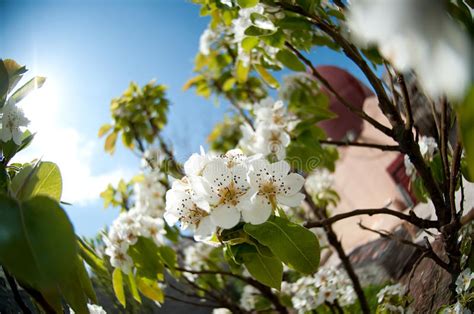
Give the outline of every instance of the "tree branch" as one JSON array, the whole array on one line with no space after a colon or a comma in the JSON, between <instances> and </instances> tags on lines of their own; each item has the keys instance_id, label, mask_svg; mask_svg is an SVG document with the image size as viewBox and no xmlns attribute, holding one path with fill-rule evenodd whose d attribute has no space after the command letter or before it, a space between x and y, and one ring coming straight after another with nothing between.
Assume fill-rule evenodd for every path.
<instances>
[{"instance_id":1,"label":"tree branch","mask_svg":"<svg viewBox=\"0 0 474 314\"><path fill-rule=\"evenodd\" d=\"M322 220L316 221L310 221L305 224L305 228L321 227L332 224L338 221L352 217L362 215L368 215L370 216L383 214L388 215L394 216L406 221L422 229L433 228L439 228L439 221L429 220L423 219L419 217L411 210L409 215L393 210L386 208L377 208L375 209L357 209L346 213L338 214Z\"/></svg>"},{"instance_id":2,"label":"tree branch","mask_svg":"<svg viewBox=\"0 0 474 314\"><path fill-rule=\"evenodd\" d=\"M308 59L292 45L288 42L285 42L285 45L297 55L299 59L309 67L313 76L335 96L346 108L363 119L365 120L383 133L392 138L392 131L388 128L377 121L368 115L362 110L356 107L351 104L336 91L329 83L316 69L309 59Z\"/></svg>"},{"instance_id":3,"label":"tree branch","mask_svg":"<svg viewBox=\"0 0 474 314\"><path fill-rule=\"evenodd\" d=\"M403 101L407 120L405 126L406 130L411 130L413 127L414 122L413 119L412 109L408 91L406 83L403 74L398 74L398 82L401 88Z\"/></svg>"},{"instance_id":4,"label":"tree branch","mask_svg":"<svg viewBox=\"0 0 474 314\"><path fill-rule=\"evenodd\" d=\"M352 142L346 141L345 141L323 140L319 140L320 143L325 144L339 146L349 146L362 147L373 148L378 149L384 151L400 151L400 149L398 145L387 145L371 143Z\"/></svg>"}]
</instances>

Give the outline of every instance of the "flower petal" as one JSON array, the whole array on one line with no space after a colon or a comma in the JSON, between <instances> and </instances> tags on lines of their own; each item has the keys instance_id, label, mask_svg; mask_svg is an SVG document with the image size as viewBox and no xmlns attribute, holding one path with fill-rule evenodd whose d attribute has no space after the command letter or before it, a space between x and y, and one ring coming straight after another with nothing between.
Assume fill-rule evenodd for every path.
<instances>
[{"instance_id":1,"label":"flower petal","mask_svg":"<svg viewBox=\"0 0 474 314\"><path fill-rule=\"evenodd\" d=\"M195 231L194 238L198 241L206 239L212 236L216 228L216 227L212 221L210 216L206 216L201 219Z\"/></svg>"},{"instance_id":2,"label":"flower petal","mask_svg":"<svg viewBox=\"0 0 474 314\"><path fill-rule=\"evenodd\" d=\"M299 192L304 184L305 180L304 179L301 175L295 173L291 173L283 179L284 186L284 190L285 190L284 194L288 196L294 195L295 193Z\"/></svg>"},{"instance_id":3,"label":"flower petal","mask_svg":"<svg viewBox=\"0 0 474 314\"><path fill-rule=\"evenodd\" d=\"M263 223L268 220L272 212L272 206L267 198L259 195L254 196L256 197L252 197L251 206L242 210L242 216L244 221L253 224L259 224Z\"/></svg>"},{"instance_id":4,"label":"flower petal","mask_svg":"<svg viewBox=\"0 0 474 314\"><path fill-rule=\"evenodd\" d=\"M282 204L285 205L292 207L294 207L299 206L304 199L305 198L304 194L300 193L296 193L296 194L288 196L286 195L277 195L277 201Z\"/></svg>"},{"instance_id":5,"label":"flower petal","mask_svg":"<svg viewBox=\"0 0 474 314\"><path fill-rule=\"evenodd\" d=\"M212 210L210 217L212 221L215 225L225 229L229 229L233 227L239 223L240 219L240 213L237 208L226 205L222 205Z\"/></svg>"},{"instance_id":6,"label":"flower petal","mask_svg":"<svg viewBox=\"0 0 474 314\"><path fill-rule=\"evenodd\" d=\"M215 187L216 188L222 186L227 186L230 184L232 177L232 173L227 167L225 163L222 159L216 159L209 162L204 169L203 176L207 181L211 187Z\"/></svg>"}]
</instances>

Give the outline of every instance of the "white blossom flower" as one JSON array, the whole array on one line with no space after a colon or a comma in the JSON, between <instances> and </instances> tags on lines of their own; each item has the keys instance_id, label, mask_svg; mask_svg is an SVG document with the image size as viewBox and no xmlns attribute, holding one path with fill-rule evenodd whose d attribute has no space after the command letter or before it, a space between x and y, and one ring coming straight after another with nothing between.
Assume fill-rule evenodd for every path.
<instances>
[{"instance_id":1,"label":"white blossom flower","mask_svg":"<svg viewBox=\"0 0 474 314\"><path fill-rule=\"evenodd\" d=\"M229 309L225 308L217 308L213 309L213 310L212 314L232 314L232 313Z\"/></svg>"},{"instance_id":2,"label":"white blossom flower","mask_svg":"<svg viewBox=\"0 0 474 314\"><path fill-rule=\"evenodd\" d=\"M236 163L228 164L225 158L218 157L210 161L206 166L202 172L202 177L197 177L193 179L193 188L197 194L202 196L201 206L210 212L211 221L216 225L222 228L228 229L234 227L240 220L240 211L246 207L248 195L249 185L246 179L248 169L246 165L241 163Z\"/></svg>"},{"instance_id":3,"label":"white blossom flower","mask_svg":"<svg viewBox=\"0 0 474 314\"><path fill-rule=\"evenodd\" d=\"M289 174L290 168L289 164L285 161L279 161L271 164L265 159L259 159L251 162L250 170L248 174L248 178L251 189L249 193L251 194L250 203L248 207L243 208L242 215L244 221L255 224L259 224L265 222L271 214L272 210L278 203L289 206L298 206L304 198L303 194L299 192L304 183L304 179L301 175L294 173Z\"/></svg>"},{"instance_id":4,"label":"white blossom flower","mask_svg":"<svg viewBox=\"0 0 474 314\"><path fill-rule=\"evenodd\" d=\"M415 70L419 80L425 91L433 97L437 97L444 93L449 97L458 98L463 96L472 78L472 44L467 34L458 27L445 10L443 1L419 0L354 0L349 7L347 22L353 36L361 45L372 44L377 44L382 55L391 62L398 71L405 72L411 69Z\"/></svg>"},{"instance_id":5,"label":"white blossom flower","mask_svg":"<svg viewBox=\"0 0 474 314\"><path fill-rule=\"evenodd\" d=\"M209 153L205 152L203 147L201 145L200 150L200 154L195 153L191 155L189 159L184 163L184 170L185 174L189 177L202 175L202 172L205 167L213 158L213 156Z\"/></svg>"},{"instance_id":6,"label":"white blossom flower","mask_svg":"<svg viewBox=\"0 0 474 314\"><path fill-rule=\"evenodd\" d=\"M379 303L383 303L386 298L389 298L393 296L400 296L404 295L406 291L406 287L400 284L400 283L396 283L398 284L386 286L377 293L378 304Z\"/></svg>"},{"instance_id":7,"label":"white blossom flower","mask_svg":"<svg viewBox=\"0 0 474 314\"><path fill-rule=\"evenodd\" d=\"M406 175L412 180L414 180L416 176L416 171L415 167L411 161L408 155L405 155L404 157L404 161L405 171Z\"/></svg>"},{"instance_id":8,"label":"white blossom flower","mask_svg":"<svg viewBox=\"0 0 474 314\"><path fill-rule=\"evenodd\" d=\"M20 128L28 126L30 121L26 118L22 109L15 105L11 98L4 106L0 111L2 115L0 119L1 126L0 131L0 138L4 143L12 139L16 145L20 145L23 132Z\"/></svg>"},{"instance_id":9,"label":"white blossom flower","mask_svg":"<svg viewBox=\"0 0 474 314\"><path fill-rule=\"evenodd\" d=\"M164 178L164 175L160 172L156 170L152 170L143 174L143 179L134 185L134 191L136 199L136 205L137 211L150 216L155 217L161 217L163 213L165 205L164 198L166 192L166 188L164 186L161 182Z\"/></svg>"},{"instance_id":10,"label":"white blossom flower","mask_svg":"<svg viewBox=\"0 0 474 314\"><path fill-rule=\"evenodd\" d=\"M233 6L232 1L233 0L220 0L221 3L229 7L232 7Z\"/></svg>"},{"instance_id":11,"label":"white blossom flower","mask_svg":"<svg viewBox=\"0 0 474 314\"><path fill-rule=\"evenodd\" d=\"M187 177L185 177L180 180L173 182L172 189L168 190L166 194L166 210L164 217L169 225L173 225L179 222L181 229L186 229L190 227L194 230L194 237L199 240L211 237L216 228L215 224L212 222L208 211L201 208L197 205L195 200L198 198L192 189Z\"/></svg>"},{"instance_id":12,"label":"white blossom flower","mask_svg":"<svg viewBox=\"0 0 474 314\"><path fill-rule=\"evenodd\" d=\"M164 157L164 155L162 151L159 147L149 147L145 152L143 155L141 162L143 168L151 167L150 166L150 162L154 168L158 168L163 161Z\"/></svg>"},{"instance_id":13,"label":"white blossom flower","mask_svg":"<svg viewBox=\"0 0 474 314\"><path fill-rule=\"evenodd\" d=\"M214 247L202 242L198 242L188 246L184 250L184 263L187 269L198 271L205 269L207 266L207 261L211 253L214 249ZM198 277L196 274L188 273L183 273L188 279L193 280Z\"/></svg>"},{"instance_id":14,"label":"white blossom flower","mask_svg":"<svg viewBox=\"0 0 474 314\"><path fill-rule=\"evenodd\" d=\"M105 314L107 313L100 305L92 304L87 304L88 309L90 314Z\"/></svg>"},{"instance_id":15,"label":"white blossom flower","mask_svg":"<svg viewBox=\"0 0 474 314\"><path fill-rule=\"evenodd\" d=\"M208 27L201 35L200 37L199 44L199 50L201 54L205 55L209 55L211 48L211 46L217 37L217 35L214 30L213 30Z\"/></svg>"},{"instance_id":16,"label":"white blossom flower","mask_svg":"<svg viewBox=\"0 0 474 314\"><path fill-rule=\"evenodd\" d=\"M291 140L289 135L282 129L273 125L269 126L265 125L258 125L256 132L256 141L254 145L255 153L259 153L265 156L269 155L274 154L278 160L283 160L286 155L286 148L290 143Z\"/></svg>"},{"instance_id":17,"label":"white blossom flower","mask_svg":"<svg viewBox=\"0 0 474 314\"><path fill-rule=\"evenodd\" d=\"M88 308L90 314L104 314L108 313L99 305L93 304L88 303L90 304L87 304L87 308ZM75 313L70 307L69 312L71 314L75 314Z\"/></svg>"},{"instance_id":18,"label":"white blossom flower","mask_svg":"<svg viewBox=\"0 0 474 314\"><path fill-rule=\"evenodd\" d=\"M420 151L425 160L432 160L433 157L438 147L436 140L432 137L422 136L421 137L418 143L420 148Z\"/></svg>"},{"instance_id":19,"label":"white blossom flower","mask_svg":"<svg viewBox=\"0 0 474 314\"><path fill-rule=\"evenodd\" d=\"M458 277L455 283L456 285L456 293L461 294L469 291L471 286L471 281L473 281L474 277L474 273L469 269L471 268L466 268Z\"/></svg>"},{"instance_id":20,"label":"white blossom flower","mask_svg":"<svg viewBox=\"0 0 474 314\"><path fill-rule=\"evenodd\" d=\"M274 101L271 97L267 97L259 103L254 106L254 113L256 117L256 122L268 125L274 125L283 128L287 125L288 114L283 102L282 100Z\"/></svg>"},{"instance_id":21,"label":"white blossom flower","mask_svg":"<svg viewBox=\"0 0 474 314\"><path fill-rule=\"evenodd\" d=\"M234 35L234 41L239 44L245 37L245 30L253 24L250 17L252 13L256 13L263 14L264 10L263 5L259 3L255 6L250 8L241 8L239 11L239 16L232 21L232 32Z\"/></svg>"},{"instance_id":22,"label":"white blossom flower","mask_svg":"<svg viewBox=\"0 0 474 314\"><path fill-rule=\"evenodd\" d=\"M163 243L164 225L164 221L160 218L154 218L150 216L144 215L138 210L135 207L126 212L122 212L113 222L107 236L103 238L105 245L106 245L105 254L109 256L111 265L115 268L119 268L126 274L130 273L133 264L133 260L127 253L130 246L132 246L137 242L139 237L143 237L150 238L158 245Z\"/></svg>"},{"instance_id":23,"label":"white blossom flower","mask_svg":"<svg viewBox=\"0 0 474 314\"><path fill-rule=\"evenodd\" d=\"M334 180L334 175L325 168L321 168L312 172L306 179L305 186L309 193L318 197L326 192L331 189L334 184L335 178Z\"/></svg>"},{"instance_id":24,"label":"white blossom flower","mask_svg":"<svg viewBox=\"0 0 474 314\"><path fill-rule=\"evenodd\" d=\"M250 285L245 285L240 299L240 303L241 307L247 311L251 311L255 309L255 306L257 302L257 298L260 294L260 293L257 289Z\"/></svg>"}]
</instances>

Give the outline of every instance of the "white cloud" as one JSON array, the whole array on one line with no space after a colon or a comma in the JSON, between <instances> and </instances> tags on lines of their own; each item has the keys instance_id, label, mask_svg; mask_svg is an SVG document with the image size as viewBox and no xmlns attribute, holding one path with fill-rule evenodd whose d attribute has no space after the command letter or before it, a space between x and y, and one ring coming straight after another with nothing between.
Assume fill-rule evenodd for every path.
<instances>
[{"instance_id":1,"label":"white cloud","mask_svg":"<svg viewBox=\"0 0 474 314\"><path fill-rule=\"evenodd\" d=\"M25 111L26 116L31 120L30 130L37 133L32 144L15 158L16 161L25 162L37 158L47 161L55 162L60 168L63 180L63 189L62 200L77 205L84 205L98 199L100 192L104 190L108 183L116 183L121 178L130 178L132 174L132 169L115 169L101 173L92 172L92 167L95 155L103 153L101 145L98 139L88 139L81 135L80 131L71 127L61 127L58 122L58 91L53 81L47 81L41 89L28 96L20 105Z\"/></svg>"}]
</instances>

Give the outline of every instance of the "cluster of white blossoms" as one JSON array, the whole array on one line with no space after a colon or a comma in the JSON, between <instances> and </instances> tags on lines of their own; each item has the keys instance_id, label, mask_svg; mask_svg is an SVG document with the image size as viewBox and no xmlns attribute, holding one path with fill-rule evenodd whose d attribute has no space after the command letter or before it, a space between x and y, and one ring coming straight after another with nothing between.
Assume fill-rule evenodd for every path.
<instances>
[{"instance_id":1,"label":"cluster of white blossoms","mask_svg":"<svg viewBox=\"0 0 474 314\"><path fill-rule=\"evenodd\" d=\"M327 302L333 304L336 300L340 306L344 307L355 303L357 297L353 288L350 280L347 275L343 270L333 267L321 267L315 275L311 276L302 277L293 283L285 283L282 286L282 293L292 296L293 307L300 313L305 313L316 309L321 305Z\"/></svg>"},{"instance_id":2,"label":"cluster of white blossoms","mask_svg":"<svg viewBox=\"0 0 474 314\"><path fill-rule=\"evenodd\" d=\"M377 293L377 299L379 306L391 313L409 313L409 311L404 307L396 302L395 303L393 298L398 299L404 296L406 292L406 287L398 283L398 284L386 286Z\"/></svg>"},{"instance_id":3,"label":"cluster of white blossoms","mask_svg":"<svg viewBox=\"0 0 474 314\"><path fill-rule=\"evenodd\" d=\"M271 163L259 155L248 157L239 150L235 149L221 155L212 155L201 150L201 154L193 154L184 165L185 176L180 180L174 181L172 187L166 194L166 210L164 217L170 226L179 222L182 229L191 228L194 232L196 240L201 240L211 237L217 228L229 229L235 226L241 221L254 224L260 224L266 221L278 205L298 206L304 198L303 194L299 192L304 183L304 179L300 174L290 173L290 165L284 161Z\"/></svg>"},{"instance_id":4,"label":"cluster of white blossoms","mask_svg":"<svg viewBox=\"0 0 474 314\"><path fill-rule=\"evenodd\" d=\"M240 304L243 309L247 311L251 311L254 310L256 305L258 301L258 297L262 296L261 295L260 291L259 291L254 287L250 285L246 285L243 289L240 300Z\"/></svg>"},{"instance_id":5,"label":"cluster of white blossoms","mask_svg":"<svg viewBox=\"0 0 474 314\"><path fill-rule=\"evenodd\" d=\"M117 219L115 219L106 237L104 236L103 240L106 245L105 254L109 256L111 265L115 268L119 268L126 274L130 273L133 263L132 259L127 252L130 246L132 246L137 242L139 237L151 238L157 245L163 244L164 224L163 218L154 218L144 214L135 208L133 208L126 212L122 212Z\"/></svg>"},{"instance_id":6,"label":"cluster of white blossoms","mask_svg":"<svg viewBox=\"0 0 474 314\"><path fill-rule=\"evenodd\" d=\"M426 161L431 161L438 148L437 142L433 137L421 136L418 143L419 144L420 152ZM415 178L416 170L414 166L407 155L405 155L404 159L405 171L407 176L409 176L412 180Z\"/></svg>"},{"instance_id":7,"label":"cluster of white blossoms","mask_svg":"<svg viewBox=\"0 0 474 314\"><path fill-rule=\"evenodd\" d=\"M444 7L445 3L441 1L423 0L355 0L350 3L347 23L353 37L362 45L377 44L382 55L400 72L406 72L413 69L425 91L433 97L437 97L444 93L453 98L459 98L463 96L472 78L472 43L468 36L448 15Z\"/></svg>"},{"instance_id":8,"label":"cluster of white blossoms","mask_svg":"<svg viewBox=\"0 0 474 314\"><path fill-rule=\"evenodd\" d=\"M137 211L145 215L153 217L162 217L164 212L165 204L164 200L166 189L162 182L165 178L163 174L158 170L151 170L143 173L142 178L134 185L135 207Z\"/></svg>"},{"instance_id":9,"label":"cluster of white blossoms","mask_svg":"<svg viewBox=\"0 0 474 314\"><path fill-rule=\"evenodd\" d=\"M87 304L88 309L90 314L107 314L107 313L100 305L92 304ZM71 314L75 314L75 312L71 309L69 309L69 313Z\"/></svg>"},{"instance_id":10,"label":"cluster of white blossoms","mask_svg":"<svg viewBox=\"0 0 474 314\"><path fill-rule=\"evenodd\" d=\"M197 242L190 245L185 248L183 252L184 254L184 262L186 269L198 271L203 270L207 267L207 259L209 259L212 251L215 248L202 242ZM191 280L197 278L197 274L187 273L183 274Z\"/></svg>"},{"instance_id":11,"label":"cluster of white blossoms","mask_svg":"<svg viewBox=\"0 0 474 314\"><path fill-rule=\"evenodd\" d=\"M0 138L4 143L12 139L16 145L20 145L23 132L21 128L27 127L30 121L25 117L23 110L16 105L11 98L10 98L0 110L1 115L0 120Z\"/></svg>"},{"instance_id":12,"label":"cluster of white blossoms","mask_svg":"<svg viewBox=\"0 0 474 314\"><path fill-rule=\"evenodd\" d=\"M456 283L457 302L449 307L446 308L443 313L465 314L469 314L473 313L467 308L468 303L472 300L473 296L474 284L474 274L470 268L466 268L461 273L456 280L455 285Z\"/></svg>"},{"instance_id":13,"label":"cluster of white blossoms","mask_svg":"<svg viewBox=\"0 0 474 314\"><path fill-rule=\"evenodd\" d=\"M255 122L255 130L247 124L241 125L242 137L238 145L245 151L256 154L261 154L264 156L275 156L277 160L283 160L286 155L286 148L290 143L290 137L288 133L296 126L299 121L288 112L282 100L275 101L269 97L263 100L254 106Z\"/></svg>"},{"instance_id":14,"label":"cluster of white blossoms","mask_svg":"<svg viewBox=\"0 0 474 314\"><path fill-rule=\"evenodd\" d=\"M325 193L330 190L331 190L333 186L335 181L334 176L330 171L325 168L319 168L312 172L306 179L305 186L309 193L313 195L317 198L324 198Z\"/></svg>"}]
</instances>

